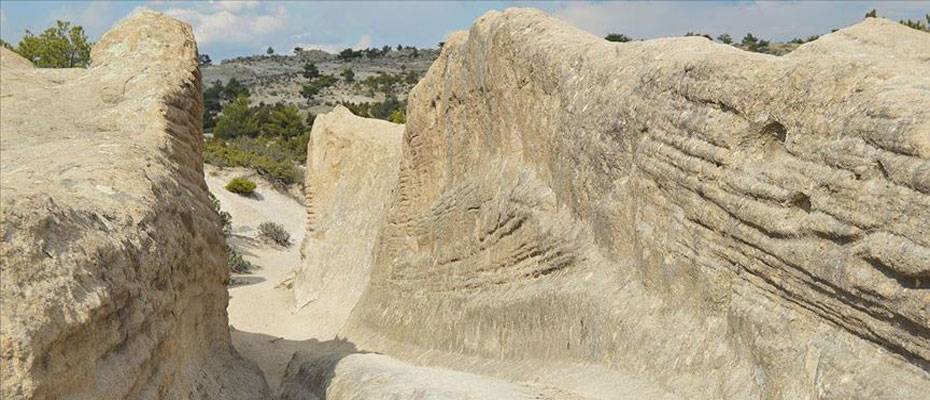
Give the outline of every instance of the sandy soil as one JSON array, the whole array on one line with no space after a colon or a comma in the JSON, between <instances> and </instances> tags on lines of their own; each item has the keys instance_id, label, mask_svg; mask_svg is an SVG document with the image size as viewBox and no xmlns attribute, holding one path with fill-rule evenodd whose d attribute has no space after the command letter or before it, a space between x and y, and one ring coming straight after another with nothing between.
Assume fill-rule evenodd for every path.
<instances>
[{"instance_id":1,"label":"sandy soil","mask_svg":"<svg viewBox=\"0 0 930 400\"><path fill-rule=\"evenodd\" d=\"M246 259L261 267L250 274L234 275L229 289L230 299L228 310L233 344L242 356L256 362L264 373L273 392L277 391L288 361L296 350L307 348L321 338L316 334L312 318L307 316L308 310L295 310L292 293L281 285L300 260L299 248L304 235L305 208L291 197L275 190L249 170L238 168L219 169L206 164L205 177L210 190L219 201L223 210L231 214L233 227L230 241ZM291 245L285 248L257 239L257 226L266 220L282 224L291 235ZM246 197L226 191L223 187L231 178L239 176L249 177L259 185L254 196Z\"/></svg>"}]
</instances>

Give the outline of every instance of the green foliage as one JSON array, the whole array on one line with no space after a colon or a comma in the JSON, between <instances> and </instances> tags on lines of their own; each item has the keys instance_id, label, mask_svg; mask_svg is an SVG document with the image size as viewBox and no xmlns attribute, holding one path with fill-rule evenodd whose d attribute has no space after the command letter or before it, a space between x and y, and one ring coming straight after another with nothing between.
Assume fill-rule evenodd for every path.
<instances>
[{"instance_id":1,"label":"green foliage","mask_svg":"<svg viewBox=\"0 0 930 400\"><path fill-rule=\"evenodd\" d=\"M198 57L198 62L199 66L207 66L212 65L212 61L209 55L205 54L199 54Z\"/></svg>"},{"instance_id":2,"label":"green foliage","mask_svg":"<svg viewBox=\"0 0 930 400\"><path fill-rule=\"evenodd\" d=\"M313 80L309 84L303 85L301 92L301 96L305 98L308 103L314 98L323 90L330 86L334 85L339 80L331 75L322 75Z\"/></svg>"},{"instance_id":3,"label":"green foliage","mask_svg":"<svg viewBox=\"0 0 930 400\"><path fill-rule=\"evenodd\" d=\"M248 96L239 96L233 101L225 106L218 118L213 133L215 137L222 138L232 138L240 136L256 136L259 131L259 124L252 116L249 104L250 102Z\"/></svg>"},{"instance_id":4,"label":"green foliage","mask_svg":"<svg viewBox=\"0 0 930 400\"><path fill-rule=\"evenodd\" d=\"M687 32L685 35L685 37L704 37L708 39L709 40L713 40L711 36L707 34L698 33L694 32Z\"/></svg>"},{"instance_id":5,"label":"green foliage","mask_svg":"<svg viewBox=\"0 0 930 400\"><path fill-rule=\"evenodd\" d=\"M610 33L605 36L606 41L617 42L627 42L631 41L631 38L623 34L617 33Z\"/></svg>"},{"instance_id":6,"label":"green foliage","mask_svg":"<svg viewBox=\"0 0 930 400\"><path fill-rule=\"evenodd\" d=\"M240 137L232 140L211 139L206 142L204 153L204 162L221 167L243 167L250 168L269 181L278 186L284 186L301 182L303 177L300 172L294 167L295 162L305 162L307 143L309 139L309 132L304 132L299 135L286 140L280 139Z\"/></svg>"},{"instance_id":7,"label":"green foliage","mask_svg":"<svg viewBox=\"0 0 930 400\"><path fill-rule=\"evenodd\" d=\"M744 37L741 42L742 47L747 51L763 53L767 52L769 43L768 41L762 40L757 38L750 33L747 33Z\"/></svg>"},{"instance_id":8,"label":"green foliage","mask_svg":"<svg viewBox=\"0 0 930 400\"><path fill-rule=\"evenodd\" d=\"M275 53L273 48L272 47L268 47L266 51L266 54L269 55L273 55Z\"/></svg>"},{"instance_id":9,"label":"green foliage","mask_svg":"<svg viewBox=\"0 0 930 400\"><path fill-rule=\"evenodd\" d=\"M246 195L252 194L257 186L254 182L244 178L233 178L224 188L229 191L237 194Z\"/></svg>"},{"instance_id":10,"label":"green foliage","mask_svg":"<svg viewBox=\"0 0 930 400\"><path fill-rule=\"evenodd\" d=\"M286 139L298 136L305 131L305 126L297 108L294 106L277 106L272 109L267 121L261 124L261 128L263 134L268 134Z\"/></svg>"},{"instance_id":11,"label":"green foliage","mask_svg":"<svg viewBox=\"0 0 930 400\"><path fill-rule=\"evenodd\" d=\"M320 73L318 69L315 64L311 63L306 63L303 68L302 75L305 78L311 80L316 78L320 76Z\"/></svg>"},{"instance_id":12,"label":"green foliage","mask_svg":"<svg viewBox=\"0 0 930 400\"><path fill-rule=\"evenodd\" d=\"M225 246L227 257L227 264L230 270L235 273L244 274L249 273L253 270L258 268L257 266L243 258L241 254L228 244Z\"/></svg>"},{"instance_id":13,"label":"green foliage","mask_svg":"<svg viewBox=\"0 0 930 400\"><path fill-rule=\"evenodd\" d=\"M250 96L249 88L235 78L231 78L222 89L222 96L225 101L231 101L241 96Z\"/></svg>"},{"instance_id":14,"label":"green foliage","mask_svg":"<svg viewBox=\"0 0 930 400\"><path fill-rule=\"evenodd\" d=\"M339 60L346 61L350 61L354 59L362 56L362 51L356 51L350 48L346 48L339 53L337 57Z\"/></svg>"},{"instance_id":15,"label":"green foliage","mask_svg":"<svg viewBox=\"0 0 930 400\"><path fill-rule=\"evenodd\" d=\"M14 50L14 47L9 43L2 39L0 39L0 46L1 46L10 50Z\"/></svg>"},{"instance_id":16,"label":"green foliage","mask_svg":"<svg viewBox=\"0 0 930 400\"><path fill-rule=\"evenodd\" d=\"M355 73L354 72L351 68L345 68L340 74L343 78L345 82L350 83L354 82Z\"/></svg>"},{"instance_id":17,"label":"green foliage","mask_svg":"<svg viewBox=\"0 0 930 400\"><path fill-rule=\"evenodd\" d=\"M259 225L259 236L285 247L290 245L290 236L289 234L282 225L272 222L264 222Z\"/></svg>"},{"instance_id":18,"label":"green foliage","mask_svg":"<svg viewBox=\"0 0 930 400\"><path fill-rule=\"evenodd\" d=\"M361 103L352 103L346 102L341 104L348 108L353 114L364 117L375 118L386 120L390 120L391 115L399 110L404 114L407 103L399 101L394 95L390 95L382 102L371 103L367 102Z\"/></svg>"},{"instance_id":19,"label":"green foliage","mask_svg":"<svg viewBox=\"0 0 930 400\"><path fill-rule=\"evenodd\" d=\"M232 223L231 222L231 214L222 210L221 209L220 204L217 198L210 192L211 207L216 214L218 215L224 236L228 236L231 232Z\"/></svg>"},{"instance_id":20,"label":"green foliage","mask_svg":"<svg viewBox=\"0 0 930 400\"><path fill-rule=\"evenodd\" d=\"M395 123L402 124L406 123L405 109L395 109L388 118L388 121Z\"/></svg>"},{"instance_id":21,"label":"green foliage","mask_svg":"<svg viewBox=\"0 0 930 400\"><path fill-rule=\"evenodd\" d=\"M903 20L899 21L900 23L913 29L914 29L926 32L930 32L930 14L925 14L925 21L915 20L913 21L909 19L907 20Z\"/></svg>"},{"instance_id":22,"label":"green foliage","mask_svg":"<svg viewBox=\"0 0 930 400\"><path fill-rule=\"evenodd\" d=\"M212 85L205 89L203 93L204 105L203 123L204 131L211 132L216 124L218 116L224 105L232 101L241 96L249 96L249 89L233 77L225 86L221 80L214 81Z\"/></svg>"},{"instance_id":23,"label":"green foliage","mask_svg":"<svg viewBox=\"0 0 930 400\"><path fill-rule=\"evenodd\" d=\"M872 9L865 14L865 18L877 18L877 13L876 9Z\"/></svg>"},{"instance_id":24,"label":"green foliage","mask_svg":"<svg viewBox=\"0 0 930 400\"><path fill-rule=\"evenodd\" d=\"M720 35L717 38L718 41L725 44L732 44L733 42L732 37L728 34L725 33Z\"/></svg>"},{"instance_id":25,"label":"green foliage","mask_svg":"<svg viewBox=\"0 0 930 400\"><path fill-rule=\"evenodd\" d=\"M819 36L817 35L811 35L805 39L799 38L795 38L789 41L788 43L797 44L802 44L813 41L819 38Z\"/></svg>"},{"instance_id":26,"label":"green foliage","mask_svg":"<svg viewBox=\"0 0 930 400\"><path fill-rule=\"evenodd\" d=\"M316 118L316 114L312 113L308 113L306 119L306 125L311 128L312 128Z\"/></svg>"},{"instance_id":27,"label":"green foliage","mask_svg":"<svg viewBox=\"0 0 930 400\"><path fill-rule=\"evenodd\" d=\"M380 72L376 75L369 76L361 83L365 86L369 88L373 91L378 91L391 95L403 84L416 84L419 80L419 75L414 71L408 71L410 72L393 74L391 73Z\"/></svg>"},{"instance_id":28,"label":"green foliage","mask_svg":"<svg viewBox=\"0 0 930 400\"><path fill-rule=\"evenodd\" d=\"M92 43L88 41L85 33L82 27L78 25L71 26L70 22L62 21L56 21L56 25L47 29L38 36L27 30L15 50L18 54L31 61L39 68L62 68L85 67L90 64L90 52Z\"/></svg>"}]
</instances>

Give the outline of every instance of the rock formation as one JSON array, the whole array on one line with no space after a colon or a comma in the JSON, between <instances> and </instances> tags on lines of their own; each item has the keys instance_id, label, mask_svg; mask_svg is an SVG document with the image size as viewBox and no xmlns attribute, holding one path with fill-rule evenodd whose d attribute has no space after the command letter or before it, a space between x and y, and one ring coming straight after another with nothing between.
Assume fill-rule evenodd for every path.
<instances>
[{"instance_id":1,"label":"rock formation","mask_svg":"<svg viewBox=\"0 0 930 400\"><path fill-rule=\"evenodd\" d=\"M435 64L411 94L396 189L391 192L368 267L367 240L341 243L355 269L371 268L370 283L340 334L359 347L422 363L464 369L514 380L539 380L592 398L657 397L629 387L673 393L683 398L743 399L752 398L821 399L926 398L930 385L930 151L930 35L875 17L825 36L782 57L750 53L696 37L610 43L531 10L487 13L466 33L452 34ZM366 223L378 223L376 199L357 196L353 190L322 189L311 180L310 197L334 196L320 204L365 204L354 218L349 205L327 222L318 208L310 212L314 231L342 230L341 220L372 216ZM371 170L340 175L351 181Z\"/></svg>"},{"instance_id":2,"label":"rock formation","mask_svg":"<svg viewBox=\"0 0 930 400\"><path fill-rule=\"evenodd\" d=\"M375 240L383 222L384 210L392 190L396 187L403 126L380 120L357 117L340 105L330 113L319 115L314 123L309 140L305 189L308 215L307 232L301 251L305 262L297 271L294 282L297 306L302 307L313 301L312 318L320 324L318 335L323 338L331 338L337 333L367 286Z\"/></svg>"},{"instance_id":3,"label":"rock formation","mask_svg":"<svg viewBox=\"0 0 930 400\"><path fill-rule=\"evenodd\" d=\"M552 388L516 384L497 379L441 368L421 367L410 365L381 354L345 353L336 352L323 354L315 354L307 352L299 352L291 359L285 379L288 383L279 395L280 400L353 399L361 400L394 399L465 400L484 399L509 400L572 400L576 398Z\"/></svg>"},{"instance_id":4,"label":"rock formation","mask_svg":"<svg viewBox=\"0 0 930 400\"><path fill-rule=\"evenodd\" d=\"M197 49L189 26L156 13L141 12L120 23L94 46L90 69L38 69L6 49L1 49L2 132L0 139L2 154L2 239L0 243L2 311L2 397L12 399L252 399L267 396L267 387L258 369L241 359L230 344L226 313L228 273L218 219L211 207L202 172L201 85L197 62Z\"/></svg>"}]
</instances>

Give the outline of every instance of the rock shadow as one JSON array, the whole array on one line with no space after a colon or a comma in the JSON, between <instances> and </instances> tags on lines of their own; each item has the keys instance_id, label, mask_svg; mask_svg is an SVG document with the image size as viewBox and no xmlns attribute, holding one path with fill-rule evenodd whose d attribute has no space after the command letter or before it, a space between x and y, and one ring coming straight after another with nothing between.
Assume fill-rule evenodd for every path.
<instances>
[{"instance_id":1,"label":"rock shadow","mask_svg":"<svg viewBox=\"0 0 930 400\"><path fill-rule=\"evenodd\" d=\"M266 279L262 277L257 276L235 275L230 277L228 287L237 287L257 284L266 281Z\"/></svg>"}]
</instances>

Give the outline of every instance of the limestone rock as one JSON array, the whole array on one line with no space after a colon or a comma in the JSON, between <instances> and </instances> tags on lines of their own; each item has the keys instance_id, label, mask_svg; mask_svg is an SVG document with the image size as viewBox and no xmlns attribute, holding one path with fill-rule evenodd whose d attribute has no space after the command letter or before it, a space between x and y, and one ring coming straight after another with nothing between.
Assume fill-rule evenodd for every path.
<instances>
[{"instance_id":1,"label":"limestone rock","mask_svg":"<svg viewBox=\"0 0 930 400\"><path fill-rule=\"evenodd\" d=\"M228 276L218 220L211 207L203 177L201 117L202 103L196 44L189 26L157 13L141 12L119 23L94 46L90 69L35 69L23 58L1 48L0 84L2 111L0 190L2 224L0 297L2 301L2 368L2 397L12 399L250 399L266 397L268 388L257 368L241 359L230 344L226 313Z\"/></svg>"},{"instance_id":2,"label":"limestone rock","mask_svg":"<svg viewBox=\"0 0 930 400\"><path fill-rule=\"evenodd\" d=\"M671 392L686 398L723 399L772 398L797 399L922 399L930 390L930 81L930 35L875 17L804 45L784 57L755 54L694 37L610 43L531 10L487 13L466 33L452 34L435 64L411 94L398 179L373 251L370 282L341 335L359 346L401 358L521 380L538 379L594 397L619 398L617 387L594 385L615 380ZM363 247L353 249L353 262L364 263ZM349 190L336 195L342 201L359 202Z\"/></svg>"},{"instance_id":3,"label":"limestone rock","mask_svg":"<svg viewBox=\"0 0 930 400\"><path fill-rule=\"evenodd\" d=\"M343 353L330 353L319 355L307 352L297 352L289 363L284 385L279 398L283 400L389 400L398 399L453 400L492 399L503 400L570 400L578 398L548 388L527 386L448 369L413 366L381 354Z\"/></svg>"},{"instance_id":4,"label":"limestone rock","mask_svg":"<svg viewBox=\"0 0 930 400\"><path fill-rule=\"evenodd\" d=\"M367 286L375 240L383 221L384 210L397 181L403 126L380 120L357 117L344 107L339 106L331 112L319 115L315 121L309 139L305 188L308 215L307 232L301 250L304 262L296 271L294 287L298 308L313 302L310 317L319 322L317 337L330 338L337 333Z\"/></svg>"}]
</instances>

